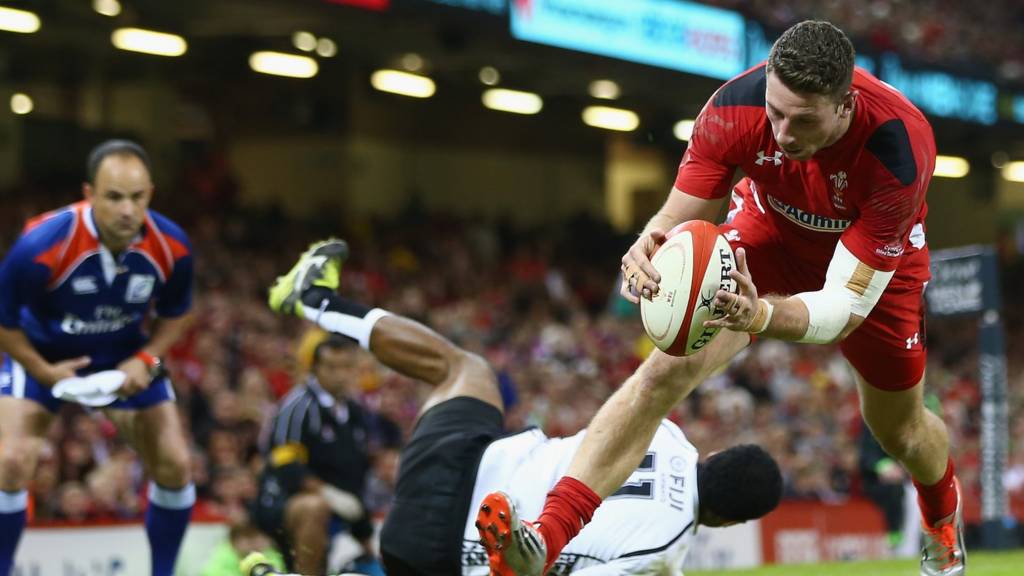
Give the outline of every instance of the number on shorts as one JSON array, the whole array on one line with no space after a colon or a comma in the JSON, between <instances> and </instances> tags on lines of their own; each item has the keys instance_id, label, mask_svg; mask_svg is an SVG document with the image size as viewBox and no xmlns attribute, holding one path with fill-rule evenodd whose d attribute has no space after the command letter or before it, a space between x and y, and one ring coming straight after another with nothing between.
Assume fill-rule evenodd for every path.
<instances>
[{"instance_id":1,"label":"number on shorts","mask_svg":"<svg viewBox=\"0 0 1024 576\"><path fill-rule=\"evenodd\" d=\"M645 479L642 478L638 480L627 482L607 499L620 498L629 498L652 499L654 495L654 485L655 483L653 478ZM636 472L641 473L651 473L655 471L656 455L654 452L648 452L644 457Z\"/></svg>"}]
</instances>

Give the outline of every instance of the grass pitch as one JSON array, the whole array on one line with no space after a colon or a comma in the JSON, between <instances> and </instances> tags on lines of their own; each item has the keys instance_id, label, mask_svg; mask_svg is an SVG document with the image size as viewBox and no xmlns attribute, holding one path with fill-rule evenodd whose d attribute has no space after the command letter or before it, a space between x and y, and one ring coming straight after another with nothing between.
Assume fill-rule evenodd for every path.
<instances>
[{"instance_id":1,"label":"grass pitch","mask_svg":"<svg viewBox=\"0 0 1024 576\"><path fill-rule=\"evenodd\" d=\"M685 576L916 576L918 572L917 561L910 559L880 561L797 565L778 565L746 570L714 571L687 571ZM967 575L972 576L1024 576L1024 549L1008 552L968 552Z\"/></svg>"}]
</instances>

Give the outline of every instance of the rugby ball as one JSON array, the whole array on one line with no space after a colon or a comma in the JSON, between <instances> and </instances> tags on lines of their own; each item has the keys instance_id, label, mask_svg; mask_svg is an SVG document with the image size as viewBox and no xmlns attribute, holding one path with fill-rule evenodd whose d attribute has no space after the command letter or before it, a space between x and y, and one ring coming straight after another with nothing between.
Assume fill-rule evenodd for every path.
<instances>
[{"instance_id":1,"label":"rugby ball","mask_svg":"<svg viewBox=\"0 0 1024 576\"><path fill-rule=\"evenodd\" d=\"M737 293L737 283L728 275L736 266L735 257L730 245L714 224L699 219L680 224L666 234L666 240L652 255L651 262L661 277L658 294L651 300L640 298L640 309L643 325L647 334L659 349L673 356L685 356L697 353L711 342L718 332L719 328L704 328L703 322L724 317L725 311L714 306L714 297L719 289Z\"/></svg>"}]
</instances>

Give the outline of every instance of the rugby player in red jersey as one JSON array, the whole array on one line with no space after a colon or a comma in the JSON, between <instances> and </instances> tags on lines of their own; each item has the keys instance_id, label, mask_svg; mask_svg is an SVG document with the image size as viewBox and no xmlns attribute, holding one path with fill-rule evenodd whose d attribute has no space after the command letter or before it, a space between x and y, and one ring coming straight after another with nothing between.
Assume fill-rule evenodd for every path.
<instances>
[{"instance_id":1,"label":"rugby player in red jersey","mask_svg":"<svg viewBox=\"0 0 1024 576\"><path fill-rule=\"evenodd\" d=\"M925 343L923 291L929 276L929 258L925 238L926 194L937 155L931 127L923 114L898 91L854 65L854 47L842 31L827 22L805 21L787 30L774 45L766 62L732 79L715 92L699 116L668 199L622 259L622 295L634 302L657 295L659 278L648 258L669 229L684 220L717 218L727 197L731 204L721 230L737 252L739 293L718 292L715 303L728 311L726 318L710 323L727 328L702 353L689 357L694 376L653 388L628 381L599 411L566 474L550 494L539 519L516 526L488 523L492 571L497 574L541 574L562 547L588 521L599 502L620 487L640 461L660 421L689 388L749 344L752 335L808 343L836 343L855 370L863 416L883 448L909 471L918 490L924 536L921 576L960 576L966 569L959 488L949 454L949 437L943 421L923 407ZM543 561L519 543L527 533L544 541ZM746 175L732 186L737 167Z\"/></svg>"}]
</instances>

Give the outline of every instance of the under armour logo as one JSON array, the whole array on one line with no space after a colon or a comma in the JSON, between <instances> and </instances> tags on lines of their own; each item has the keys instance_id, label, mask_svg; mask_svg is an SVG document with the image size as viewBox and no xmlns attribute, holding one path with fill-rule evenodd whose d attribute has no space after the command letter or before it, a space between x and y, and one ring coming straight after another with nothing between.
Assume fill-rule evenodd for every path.
<instances>
[{"instance_id":1,"label":"under armour logo","mask_svg":"<svg viewBox=\"0 0 1024 576\"><path fill-rule=\"evenodd\" d=\"M906 338L905 343L906 341L906 349L911 349L915 345L919 344L920 340L919 333L916 332L912 337Z\"/></svg>"},{"instance_id":2,"label":"under armour logo","mask_svg":"<svg viewBox=\"0 0 1024 576\"><path fill-rule=\"evenodd\" d=\"M776 166L782 165L782 157L783 153L779 151L774 152L772 156L766 156L763 150L757 152L758 157L755 162L758 166L762 166L766 161L770 161Z\"/></svg>"},{"instance_id":3,"label":"under armour logo","mask_svg":"<svg viewBox=\"0 0 1024 576\"><path fill-rule=\"evenodd\" d=\"M725 239L730 242L739 242L741 238L740 239L740 234L739 230L735 229L729 229L724 235Z\"/></svg>"}]
</instances>

